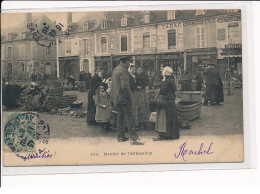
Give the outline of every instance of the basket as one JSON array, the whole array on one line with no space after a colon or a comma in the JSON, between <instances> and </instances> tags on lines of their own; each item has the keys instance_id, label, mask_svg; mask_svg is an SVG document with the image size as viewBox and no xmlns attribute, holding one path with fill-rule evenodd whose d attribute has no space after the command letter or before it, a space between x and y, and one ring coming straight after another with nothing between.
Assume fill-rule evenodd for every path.
<instances>
[{"instance_id":1,"label":"basket","mask_svg":"<svg viewBox=\"0 0 260 194\"><path fill-rule=\"evenodd\" d=\"M201 102L201 92L199 91L182 91L184 92L180 92L181 101L184 102Z\"/></svg>"},{"instance_id":2,"label":"basket","mask_svg":"<svg viewBox=\"0 0 260 194\"><path fill-rule=\"evenodd\" d=\"M177 108L180 118L186 120L191 121L196 119L200 117L201 113L201 102L194 103L190 103L180 102L177 104Z\"/></svg>"}]
</instances>

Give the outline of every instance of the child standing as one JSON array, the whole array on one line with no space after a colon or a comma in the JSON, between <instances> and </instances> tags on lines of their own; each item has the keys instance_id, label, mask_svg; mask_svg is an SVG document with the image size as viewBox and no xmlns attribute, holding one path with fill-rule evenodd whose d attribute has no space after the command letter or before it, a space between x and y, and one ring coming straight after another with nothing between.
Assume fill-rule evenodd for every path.
<instances>
[{"instance_id":1,"label":"child standing","mask_svg":"<svg viewBox=\"0 0 260 194\"><path fill-rule=\"evenodd\" d=\"M101 123L102 128L106 131L112 130L111 129L111 125L109 121L110 116L112 109L109 96L105 90L105 85L104 83L100 83L97 88L95 97L96 112L95 119L97 123Z\"/></svg>"}]
</instances>

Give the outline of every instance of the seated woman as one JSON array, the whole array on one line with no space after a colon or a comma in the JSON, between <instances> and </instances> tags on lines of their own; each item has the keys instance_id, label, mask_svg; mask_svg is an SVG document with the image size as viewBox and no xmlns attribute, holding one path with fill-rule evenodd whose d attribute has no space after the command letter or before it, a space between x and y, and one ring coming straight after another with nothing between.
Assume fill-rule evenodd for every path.
<instances>
[{"instance_id":1,"label":"seated woman","mask_svg":"<svg viewBox=\"0 0 260 194\"><path fill-rule=\"evenodd\" d=\"M163 77L163 83L161 88L159 94L163 95L168 107L157 109L156 123L155 130L158 134L158 136L152 140L156 141L172 139L179 139L180 135L177 110L175 102L175 95L176 87L172 69L168 66L163 69L162 73Z\"/></svg>"}]
</instances>

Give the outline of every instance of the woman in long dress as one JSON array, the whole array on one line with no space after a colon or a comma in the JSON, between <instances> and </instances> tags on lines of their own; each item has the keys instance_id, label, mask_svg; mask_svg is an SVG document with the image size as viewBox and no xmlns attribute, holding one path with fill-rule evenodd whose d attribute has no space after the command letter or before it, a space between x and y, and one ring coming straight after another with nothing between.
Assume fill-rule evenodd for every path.
<instances>
[{"instance_id":1,"label":"woman in long dress","mask_svg":"<svg viewBox=\"0 0 260 194\"><path fill-rule=\"evenodd\" d=\"M175 102L175 95L176 87L172 69L168 66L163 69L162 73L163 77L163 83L161 88L159 94L163 95L165 100L167 101L167 107L165 108L157 109L156 123L155 130L158 134L158 136L152 140L157 141L171 139L179 139L180 135L177 110Z\"/></svg>"},{"instance_id":2,"label":"woman in long dress","mask_svg":"<svg viewBox=\"0 0 260 194\"><path fill-rule=\"evenodd\" d=\"M128 70L130 74L129 79L131 94L132 104L132 108L131 108L134 118L135 123L135 127L138 128L139 124L138 119L137 102L136 92L137 88L136 83L135 75L134 75L136 71L136 67L133 65L131 65Z\"/></svg>"},{"instance_id":3,"label":"woman in long dress","mask_svg":"<svg viewBox=\"0 0 260 194\"><path fill-rule=\"evenodd\" d=\"M149 79L148 75L143 72L143 68L142 67L138 67L137 71L136 80L137 91L136 92L137 103L138 119L140 127L142 127L148 120L148 119L150 112L148 100L147 89L148 89Z\"/></svg>"}]
</instances>

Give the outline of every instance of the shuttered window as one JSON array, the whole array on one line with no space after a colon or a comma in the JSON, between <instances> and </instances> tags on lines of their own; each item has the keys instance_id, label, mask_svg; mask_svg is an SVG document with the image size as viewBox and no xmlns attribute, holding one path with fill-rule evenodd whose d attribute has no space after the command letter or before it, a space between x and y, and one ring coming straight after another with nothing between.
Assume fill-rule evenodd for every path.
<instances>
[{"instance_id":1,"label":"shuttered window","mask_svg":"<svg viewBox=\"0 0 260 194\"><path fill-rule=\"evenodd\" d=\"M90 51L90 48L89 39L84 39L84 55L89 55Z\"/></svg>"},{"instance_id":2,"label":"shuttered window","mask_svg":"<svg viewBox=\"0 0 260 194\"><path fill-rule=\"evenodd\" d=\"M149 48L150 46L150 34L146 34L146 32L143 36L143 48Z\"/></svg>"},{"instance_id":3,"label":"shuttered window","mask_svg":"<svg viewBox=\"0 0 260 194\"><path fill-rule=\"evenodd\" d=\"M8 59L12 58L12 48L10 47L8 47Z\"/></svg>"},{"instance_id":4,"label":"shuttered window","mask_svg":"<svg viewBox=\"0 0 260 194\"><path fill-rule=\"evenodd\" d=\"M206 46L206 36L205 27L203 26L199 26L196 28L197 44L197 48L205 48Z\"/></svg>"},{"instance_id":5,"label":"shuttered window","mask_svg":"<svg viewBox=\"0 0 260 194\"><path fill-rule=\"evenodd\" d=\"M128 36L124 35L122 36L121 37L121 50L122 52L127 51L127 37Z\"/></svg>"},{"instance_id":6,"label":"shuttered window","mask_svg":"<svg viewBox=\"0 0 260 194\"><path fill-rule=\"evenodd\" d=\"M172 49L176 47L176 30L172 29L173 30L168 30L168 49Z\"/></svg>"},{"instance_id":7,"label":"shuttered window","mask_svg":"<svg viewBox=\"0 0 260 194\"><path fill-rule=\"evenodd\" d=\"M101 53L107 53L108 52L107 49L107 38L105 37L101 37Z\"/></svg>"}]
</instances>

